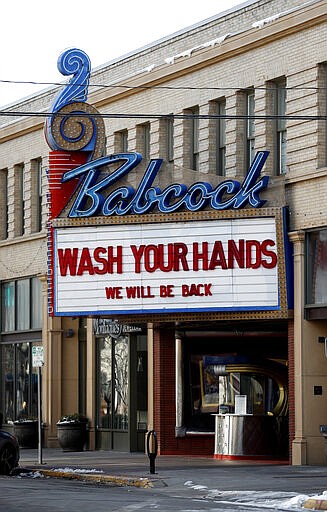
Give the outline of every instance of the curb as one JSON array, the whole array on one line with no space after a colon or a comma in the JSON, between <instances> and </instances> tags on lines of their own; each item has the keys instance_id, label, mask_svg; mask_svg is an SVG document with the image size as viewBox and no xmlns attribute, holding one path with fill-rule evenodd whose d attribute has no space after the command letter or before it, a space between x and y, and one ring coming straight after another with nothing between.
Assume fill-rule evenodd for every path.
<instances>
[{"instance_id":1,"label":"curb","mask_svg":"<svg viewBox=\"0 0 327 512\"><path fill-rule=\"evenodd\" d=\"M96 484L105 484L121 486L131 486L145 488L155 487L157 484L161 485L167 485L157 480L151 480L145 477L131 477L108 475L107 474L91 473L66 472L54 469L50 470L47 469L31 468L30 471L39 473L47 477L60 478L72 480L87 481Z\"/></svg>"},{"instance_id":2,"label":"curb","mask_svg":"<svg viewBox=\"0 0 327 512\"><path fill-rule=\"evenodd\" d=\"M307 509L316 510L327 510L327 500L321 499L317 499L309 498L304 502L303 507Z\"/></svg>"}]
</instances>

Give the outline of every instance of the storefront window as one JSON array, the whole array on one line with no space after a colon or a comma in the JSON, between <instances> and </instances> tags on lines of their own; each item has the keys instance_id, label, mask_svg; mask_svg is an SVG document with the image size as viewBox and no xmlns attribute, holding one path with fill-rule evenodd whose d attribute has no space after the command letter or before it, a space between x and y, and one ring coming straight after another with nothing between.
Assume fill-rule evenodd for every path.
<instances>
[{"instance_id":1,"label":"storefront window","mask_svg":"<svg viewBox=\"0 0 327 512\"><path fill-rule=\"evenodd\" d=\"M31 318L31 329L38 329L42 328L42 297L41 282L38 277L31 278L31 293L32 297Z\"/></svg>"},{"instance_id":2,"label":"storefront window","mask_svg":"<svg viewBox=\"0 0 327 512\"><path fill-rule=\"evenodd\" d=\"M15 402L14 397L14 380L15 372L14 345L4 345L2 348L2 388L4 396L3 398L4 406L4 422L7 423L9 421L14 419L14 406Z\"/></svg>"},{"instance_id":3,"label":"storefront window","mask_svg":"<svg viewBox=\"0 0 327 512\"><path fill-rule=\"evenodd\" d=\"M32 343L24 342L25 343L7 344L1 345L1 365L3 404L4 423L10 423L18 419L29 417L37 417L37 368L31 368L31 357Z\"/></svg>"},{"instance_id":4,"label":"storefront window","mask_svg":"<svg viewBox=\"0 0 327 512\"><path fill-rule=\"evenodd\" d=\"M26 330L30 327L29 323L30 301L30 286L29 288L30 283L29 279L26 279L17 281L16 286L17 295L16 299L17 311L17 330Z\"/></svg>"},{"instance_id":5,"label":"storefront window","mask_svg":"<svg viewBox=\"0 0 327 512\"><path fill-rule=\"evenodd\" d=\"M100 428L105 428L121 430L128 430L128 336L120 336L117 340L108 336L103 338L98 338L99 356L99 370L98 393L99 400L98 411L98 423Z\"/></svg>"},{"instance_id":6,"label":"storefront window","mask_svg":"<svg viewBox=\"0 0 327 512\"><path fill-rule=\"evenodd\" d=\"M6 332L15 330L15 283L13 282L3 283L2 292L2 329Z\"/></svg>"},{"instance_id":7,"label":"storefront window","mask_svg":"<svg viewBox=\"0 0 327 512\"><path fill-rule=\"evenodd\" d=\"M307 270L307 286L306 301L307 305L327 305L327 229L311 232L307 234L307 262L306 266Z\"/></svg>"}]
</instances>

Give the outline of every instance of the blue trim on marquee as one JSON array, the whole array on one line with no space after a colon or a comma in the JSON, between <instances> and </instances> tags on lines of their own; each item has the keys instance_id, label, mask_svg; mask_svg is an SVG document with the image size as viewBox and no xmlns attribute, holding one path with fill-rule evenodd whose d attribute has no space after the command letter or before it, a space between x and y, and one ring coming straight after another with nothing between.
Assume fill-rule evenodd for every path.
<instances>
[{"instance_id":1,"label":"blue trim on marquee","mask_svg":"<svg viewBox=\"0 0 327 512\"><path fill-rule=\"evenodd\" d=\"M196 308L182 309L175 308L169 309L167 308L139 310L98 310L83 311L83 312L74 311L62 313L63 312L58 312L55 305L54 309L55 315L60 316L70 316L101 315L111 316L114 315L125 315L132 314L136 315L145 314L150 314L181 313L190 313L225 312L254 311L275 311L280 309L280 306L271 306L264 307L260 306L256 307L248 307L246 306L237 308L233 307L219 308Z\"/></svg>"},{"instance_id":2,"label":"blue trim on marquee","mask_svg":"<svg viewBox=\"0 0 327 512\"><path fill-rule=\"evenodd\" d=\"M286 277L286 284L287 300L288 308L293 310L294 306L294 272L293 249L293 243L289 240L288 233L289 215L289 211L287 207L283 207L282 211L283 219L283 226L284 248L285 267Z\"/></svg>"}]
</instances>

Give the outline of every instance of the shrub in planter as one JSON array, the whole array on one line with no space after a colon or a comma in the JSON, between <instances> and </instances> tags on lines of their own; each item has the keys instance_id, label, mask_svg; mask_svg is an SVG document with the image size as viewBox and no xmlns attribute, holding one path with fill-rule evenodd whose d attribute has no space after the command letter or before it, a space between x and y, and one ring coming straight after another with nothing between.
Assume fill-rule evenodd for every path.
<instances>
[{"instance_id":1,"label":"shrub in planter","mask_svg":"<svg viewBox=\"0 0 327 512\"><path fill-rule=\"evenodd\" d=\"M83 451L84 448L87 441L87 431L88 419L78 414L64 415L57 423L57 436L60 447L65 451Z\"/></svg>"},{"instance_id":2,"label":"shrub in planter","mask_svg":"<svg viewBox=\"0 0 327 512\"><path fill-rule=\"evenodd\" d=\"M24 418L14 421L13 428L14 434L18 441L20 448L38 448L38 420L34 418Z\"/></svg>"}]
</instances>

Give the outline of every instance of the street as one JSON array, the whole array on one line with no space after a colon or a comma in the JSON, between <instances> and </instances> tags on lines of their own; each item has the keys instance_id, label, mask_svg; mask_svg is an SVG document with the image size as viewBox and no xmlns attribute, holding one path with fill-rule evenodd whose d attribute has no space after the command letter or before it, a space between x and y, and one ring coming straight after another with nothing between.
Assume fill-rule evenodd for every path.
<instances>
[{"instance_id":1,"label":"street","mask_svg":"<svg viewBox=\"0 0 327 512\"><path fill-rule=\"evenodd\" d=\"M199 511L263 511L290 510L297 511L302 510L299 499L302 495L295 491L269 490L224 490L210 489L204 485L189 480L179 485L163 485L152 488L121 487L116 485L100 485L79 481L66 480L36 476L26 474L10 477L0 476L0 512L32 512L36 511L53 512L76 510L80 512L147 511L154 510L163 512L178 511L188 512ZM238 489L238 485L234 481L234 488ZM279 486L283 486L282 478ZM320 488L320 493L325 489Z\"/></svg>"}]
</instances>

